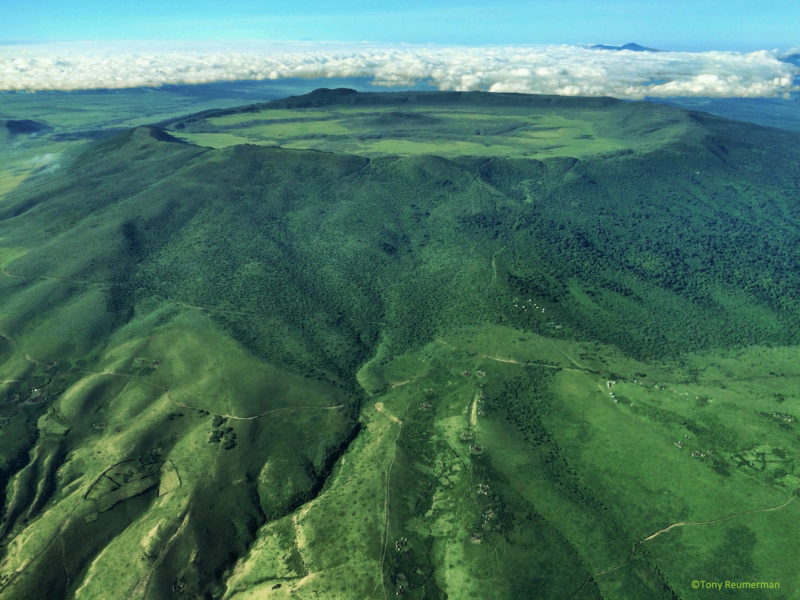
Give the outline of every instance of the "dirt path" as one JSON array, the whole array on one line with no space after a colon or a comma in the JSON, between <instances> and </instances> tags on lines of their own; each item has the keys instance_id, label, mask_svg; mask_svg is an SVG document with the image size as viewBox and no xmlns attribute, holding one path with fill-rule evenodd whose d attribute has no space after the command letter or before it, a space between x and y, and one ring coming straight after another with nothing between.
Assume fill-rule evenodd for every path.
<instances>
[{"instance_id":1,"label":"dirt path","mask_svg":"<svg viewBox=\"0 0 800 600\"><path fill-rule=\"evenodd\" d=\"M676 522L642 539L641 542L646 542L656 538L661 535L675 528L692 525L705 525L724 521L741 516L749 514L762 513L783 509L796 499L794 496L789 498L786 502L776 506L759 509L748 510L730 514L716 519L704 521Z\"/></svg>"},{"instance_id":2,"label":"dirt path","mask_svg":"<svg viewBox=\"0 0 800 600\"><path fill-rule=\"evenodd\" d=\"M277 409L273 409L265 412L250 416L245 417L227 414L220 414L217 416L233 420L241 420L241 421L257 419L267 415L282 412L296 410L335 410L345 407L344 403L339 405L331 406L301 406L285 407ZM177 401L173 401L174 404L188 409L201 410L196 407L193 407Z\"/></svg>"},{"instance_id":3,"label":"dirt path","mask_svg":"<svg viewBox=\"0 0 800 600\"><path fill-rule=\"evenodd\" d=\"M610 573L619 569L626 565L630 561L634 554L637 546L635 544L628 558L622 562L614 566L594 573L594 576L597 576L605 574Z\"/></svg>"},{"instance_id":4,"label":"dirt path","mask_svg":"<svg viewBox=\"0 0 800 600\"><path fill-rule=\"evenodd\" d=\"M556 346L556 344L551 340L549 340L554 349L563 356L571 363L577 368L583 371L588 371L588 369L578 362L565 352Z\"/></svg>"},{"instance_id":5,"label":"dirt path","mask_svg":"<svg viewBox=\"0 0 800 600\"><path fill-rule=\"evenodd\" d=\"M537 361L522 361L514 359L484 354L478 355L482 358L489 360L523 366L536 366L553 369L595 374L597 372L583 366L554 345L554 349L561 354L574 366L572 367L561 365L556 365L549 363ZM433 341L454 350L460 349L441 338L435 338Z\"/></svg>"},{"instance_id":6,"label":"dirt path","mask_svg":"<svg viewBox=\"0 0 800 600\"><path fill-rule=\"evenodd\" d=\"M175 304L193 310L212 313L238 314L239 315L255 315L255 313L245 311L241 311L211 307L205 307L196 305L192 305L166 296L163 296Z\"/></svg>"},{"instance_id":7,"label":"dirt path","mask_svg":"<svg viewBox=\"0 0 800 600\"><path fill-rule=\"evenodd\" d=\"M16 275L9 272L4 268L0 268L0 275L1 275L11 278L27 280L52 281L58 281L72 283L77 283L97 285L114 285L114 283L109 281L92 280L86 279L69 278L49 276L30 276Z\"/></svg>"},{"instance_id":8,"label":"dirt path","mask_svg":"<svg viewBox=\"0 0 800 600\"><path fill-rule=\"evenodd\" d=\"M510 359L493 356L482 354L481 357L487 359L500 362L523 365L526 364L531 364L529 363L524 363L514 359Z\"/></svg>"},{"instance_id":9,"label":"dirt path","mask_svg":"<svg viewBox=\"0 0 800 600\"><path fill-rule=\"evenodd\" d=\"M377 412L381 413L382 415L386 417L391 421L402 425L402 421L398 418L396 416L392 415L384 410L384 402L376 402L374 406Z\"/></svg>"},{"instance_id":10,"label":"dirt path","mask_svg":"<svg viewBox=\"0 0 800 600\"><path fill-rule=\"evenodd\" d=\"M506 358L481 354L481 358L506 363L515 364L523 366L536 366L559 370L563 370L586 373L594 373L589 369L578 367L569 367L561 365L554 365L549 363L533 361L520 361L513 359Z\"/></svg>"},{"instance_id":11,"label":"dirt path","mask_svg":"<svg viewBox=\"0 0 800 600\"><path fill-rule=\"evenodd\" d=\"M700 521L677 522L670 525L649 535L635 543L627 559L612 567L593 572L587 576L579 588L571 595L569 600L572 600L577 597L591 578L606 574L611 573L627 565L632 559L638 548L646 542L650 541L673 529L685 526L696 525L703 525L712 524L751 514L765 513L780 510L786 507L797 499L794 495L779 505L758 509L753 509L729 514L715 519Z\"/></svg>"}]
</instances>

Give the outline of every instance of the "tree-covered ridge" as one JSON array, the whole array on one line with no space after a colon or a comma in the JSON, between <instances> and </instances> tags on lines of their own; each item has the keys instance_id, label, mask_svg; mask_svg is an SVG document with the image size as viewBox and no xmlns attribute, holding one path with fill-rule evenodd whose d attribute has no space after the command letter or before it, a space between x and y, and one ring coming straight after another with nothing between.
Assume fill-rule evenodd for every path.
<instances>
[{"instance_id":1,"label":"tree-covered ridge","mask_svg":"<svg viewBox=\"0 0 800 600\"><path fill-rule=\"evenodd\" d=\"M647 153L602 158L535 160L495 158L387 157L372 158L251 146L208 151L175 142L155 128L135 130L89 149L67 172L5 203L9 246L34 247L8 268L21 275L92 279L105 284L108 305L122 322L132 318L135 302L168 298L209 308L252 347L276 360L292 355L280 349L283 333L270 337L268 321L278 321L317 354L316 363L344 375L371 353L380 335L397 350L411 349L451 323L503 322L561 335L574 335L615 343L632 354L643 356L758 342L795 343L797 334L798 230L796 136L696 115L698 126L691 136ZM546 317L517 312L513 305L522 297L546 304ZM29 244L48 221L46 244ZM769 153L757 145L759 138L770 141Z\"/></svg>"}]
</instances>

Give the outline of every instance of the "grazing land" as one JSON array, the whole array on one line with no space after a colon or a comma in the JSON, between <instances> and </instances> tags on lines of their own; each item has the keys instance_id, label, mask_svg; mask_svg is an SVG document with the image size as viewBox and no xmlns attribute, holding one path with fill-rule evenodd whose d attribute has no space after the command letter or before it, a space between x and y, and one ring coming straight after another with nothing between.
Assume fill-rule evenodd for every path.
<instances>
[{"instance_id":1,"label":"grazing land","mask_svg":"<svg viewBox=\"0 0 800 600\"><path fill-rule=\"evenodd\" d=\"M466 156L543 158L557 156L580 156L612 152L630 152L636 148L651 147L684 133L690 124L685 112L653 106L647 108L648 136L639 127L641 117L624 104L606 99L588 102L586 107L552 100L533 106L521 96L504 95L505 102L489 102L478 94L466 94L471 100L465 105L461 95L455 94L446 99L431 93L419 95L412 103L404 100L402 95L383 94L379 103L352 102L321 103L310 100L276 102L249 110L180 119L170 123L170 129L179 138L203 146L219 148L246 143L373 156L430 154L448 157ZM347 93L339 98L347 100Z\"/></svg>"},{"instance_id":2,"label":"grazing land","mask_svg":"<svg viewBox=\"0 0 800 600\"><path fill-rule=\"evenodd\" d=\"M695 590L692 581L777 582L763 597L789 599L800 584L798 420L800 416L800 203L800 136L664 106L599 99L448 93L359 94L349 90L321 90L285 100L173 117L80 142L58 159L58 168L40 169L6 185L0 204L0 595L4 600L75 599L513 599L744 598L742 590ZM54 133L14 135L36 152Z\"/></svg>"}]
</instances>

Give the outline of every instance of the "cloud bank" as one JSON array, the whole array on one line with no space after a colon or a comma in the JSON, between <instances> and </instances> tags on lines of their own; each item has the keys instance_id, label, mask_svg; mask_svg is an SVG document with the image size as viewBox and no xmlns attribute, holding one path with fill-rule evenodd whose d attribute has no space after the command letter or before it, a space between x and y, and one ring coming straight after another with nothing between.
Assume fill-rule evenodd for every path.
<instances>
[{"instance_id":1,"label":"cloud bank","mask_svg":"<svg viewBox=\"0 0 800 600\"><path fill-rule=\"evenodd\" d=\"M0 45L0 90L69 90L209 83L223 81L299 78L367 77L377 86L409 86L422 81L442 90L512 92L582 96L610 96L631 99L684 96L721 97L782 97L799 89L800 67L778 60L782 53L766 50L744 53L720 51L648 53L600 50L577 46L512 46L476 47L357 44L256 43L235 45L121 44L73 44Z\"/></svg>"}]
</instances>

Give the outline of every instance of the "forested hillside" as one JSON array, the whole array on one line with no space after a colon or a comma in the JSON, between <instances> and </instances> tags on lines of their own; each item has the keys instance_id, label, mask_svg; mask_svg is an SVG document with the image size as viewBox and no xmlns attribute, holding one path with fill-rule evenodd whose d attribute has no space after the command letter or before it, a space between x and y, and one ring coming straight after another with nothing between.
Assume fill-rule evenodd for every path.
<instances>
[{"instance_id":1,"label":"forested hillside","mask_svg":"<svg viewBox=\"0 0 800 600\"><path fill-rule=\"evenodd\" d=\"M368 94L322 91L303 97L133 129L82 147L70 163L29 179L0 202L0 453L4 491L0 591L2 598L382 598L397 594L415 598L683 598L694 573L679 556L692 555L714 573L719 547L740 548L736 564L743 578L795 578L767 529L752 531L736 520L708 543L684 537L678 547L643 539L673 522L702 520L779 505L796 518L797 362L800 327L800 135L642 103L479 94ZM453 143L467 129L479 153ZM209 135L239 136L205 146ZM727 494L694 493L698 484Z\"/></svg>"}]
</instances>

